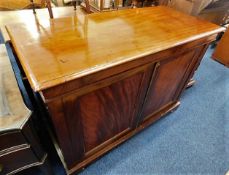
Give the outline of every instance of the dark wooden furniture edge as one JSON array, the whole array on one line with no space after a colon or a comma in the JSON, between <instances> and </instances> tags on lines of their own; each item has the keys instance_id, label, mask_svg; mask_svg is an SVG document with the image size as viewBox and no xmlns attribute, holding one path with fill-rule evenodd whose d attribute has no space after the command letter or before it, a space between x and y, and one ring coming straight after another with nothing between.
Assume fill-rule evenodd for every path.
<instances>
[{"instance_id":1,"label":"dark wooden furniture edge","mask_svg":"<svg viewBox=\"0 0 229 175\"><path fill-rule=\"evenodd\" d=\"M6 134L19 133L23 136L26 143L11 147L7 149L2 150L0 154L5 152L7 154L15 153L20 150L28 149L29 148L33 153L37 160L37 162L32 163L17 169L11 172L10 174L14 174L26 169L37 166L39 166L41 170L44 174L50 175L53 174L49 164L48 155L45 151L44 153L43 147L41 147L41 143L39 142L39 138L36 130L35 129L34 121L33 120L35 115L34 112L31 115L19 129L12 129L7 131L7 133L1 133L0 131L0 135L2 134ZM13 48L11 46L9 41L8 40L5 44L7 52L17 83L19 90L20 88L21 95L25 104L30 110L34 110L34 107L32 103L27 90L23 81L23 78L21 70L19 66L15 57Z\"/></svg>"},{"instance_id":2,"label":"dark wooden furniture edge","mask_svg":"<svg viewBox=\"0 0 229 175\"><path fill-rule=\"evenodd\" d=\"M219 61L221 60L214 57L211 58L220 64L224 66L229 68L229 64L224 63L226 62Z\"/></svg>"}]
</instances>

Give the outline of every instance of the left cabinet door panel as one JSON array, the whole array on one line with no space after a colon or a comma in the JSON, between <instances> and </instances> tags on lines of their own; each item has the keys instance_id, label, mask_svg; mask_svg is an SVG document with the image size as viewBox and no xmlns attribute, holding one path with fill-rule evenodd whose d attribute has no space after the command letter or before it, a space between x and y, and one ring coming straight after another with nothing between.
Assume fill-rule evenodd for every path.
<instances>
[{"instance_id":1,"label":"left cabinet door panel","mask_svg":"<svg viewBox=\"0 0 229 175\"><path fill-rule=\"evenodd\" d=\"M72 168L76 163L82 161L85 157L89 157L106 146L110 144L121 137L137 125L138 119L138 114L140 106L142 105L147 88L147 84L149 83L151 74L155 65L151 65L146 65L117 75L74 91L48 103L49 111L51 115L56 131L60 146L65 157L68 168Z\"/></svg>"}]
</instances>

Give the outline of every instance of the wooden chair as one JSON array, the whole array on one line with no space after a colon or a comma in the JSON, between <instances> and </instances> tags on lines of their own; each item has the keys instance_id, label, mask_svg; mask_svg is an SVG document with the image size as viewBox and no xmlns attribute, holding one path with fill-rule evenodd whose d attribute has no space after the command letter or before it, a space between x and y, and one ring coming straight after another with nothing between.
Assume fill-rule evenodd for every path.
<instances>
[{"instance_id":1,"label":"wooden chair","mask_svg":"<svg viewBox=\"0 0 229 175\"><path fill-rule=\"evenodd\" d=\"M51 5L51 0L44 0L47 8L48 8L50 18L53 18L52 6ZM89 13L90 13L90 9L89 5L88 0L85 0L86 8L86 12ZM71 1L73 6L74 6L74 10L76 10L76 8L77 0L73 0ZM34 15L36 13L35 8L35 6L33 0L30 0L32 4Z\"/></svg>"}]
</instances>

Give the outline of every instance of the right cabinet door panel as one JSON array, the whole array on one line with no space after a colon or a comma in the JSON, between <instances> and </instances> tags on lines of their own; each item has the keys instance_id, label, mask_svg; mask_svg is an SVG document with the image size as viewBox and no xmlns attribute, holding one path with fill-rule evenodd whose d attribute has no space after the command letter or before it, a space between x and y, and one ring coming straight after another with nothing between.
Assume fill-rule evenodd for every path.
<instances>
[{"instance_id":1,"label":"right cabinet door panel","mask_svg":"<svg viewBox=\"0 0 229 175\"><path fill-rule=\"evenodd\" d=\"M143 120L151 116L158 111L162 109L173 102L177 100L176 98L178 95L176 94L180 92L181 86L184 86L185 81L187 81L187 75L190 71L190 66L194 67L194 63L197 58L197 54L196 50L193 50L182 55L178 56L175 58L171 58L163 61L157 64L149 86L146 98L141 115L142 120Z\"/></svg>"}]
</instances>

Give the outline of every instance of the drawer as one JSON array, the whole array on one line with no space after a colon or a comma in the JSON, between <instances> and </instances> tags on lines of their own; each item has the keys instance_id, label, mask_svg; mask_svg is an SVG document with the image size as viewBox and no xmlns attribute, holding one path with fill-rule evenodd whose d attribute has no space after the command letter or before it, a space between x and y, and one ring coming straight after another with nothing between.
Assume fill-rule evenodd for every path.
<instances>
[{"instance_id":1,"label":"drawer","mask_svg":"<svg viewBox=\"0 0 229 175\"><path fill-rule=\"evenodd\" d=\"M18 131L14 131L16 132L12 132L0 134L0 151L5 150L3 149L8 149L12 147L24 144L26 144L26 141L22 133Z\"/></svg>"},{"instance_id":2,"label":"drawer","mask_svg":"<svg viewBox=\"0 0 229 175\"><path fill-rule=\"evenodd\" d=\"M35 165L39 163L39 161L34 154L29 145L27 145L27 146L10 153L7 153L0 156L0 175L13 174L19 171L20 170L31 167L33 165Z\"/></svg>"}]
</instances>

